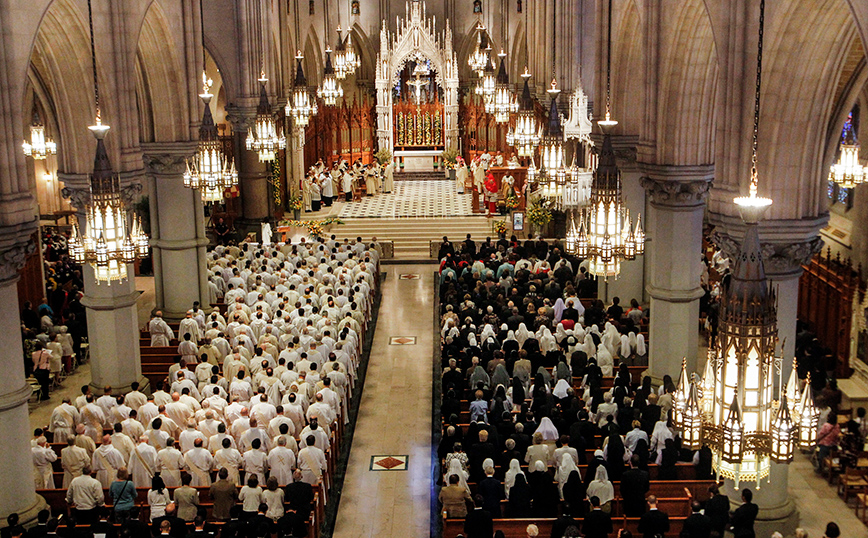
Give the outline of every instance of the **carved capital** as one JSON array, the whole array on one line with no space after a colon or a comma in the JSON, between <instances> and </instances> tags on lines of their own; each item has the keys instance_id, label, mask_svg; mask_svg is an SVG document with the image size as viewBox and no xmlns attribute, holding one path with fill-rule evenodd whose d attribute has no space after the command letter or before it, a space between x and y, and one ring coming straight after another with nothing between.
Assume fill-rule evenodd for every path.
<instances>
[{"instance_id":1,"label":"carved capital","mask_svg":"<svg viewBox=\"0 0 868 538\"><path fill-rule=\"evenodd\" d=\"M91 200L91 194L89 188L72 188L65 186L61 192L62 196L70 201L70 204L75 208L80 211L84 210Z\"/></svg>"},{"instance_id":2,"label":"carved capital","mask_svg":"<svg viewBox=\"0 0 868 538\"><path fill-rule=\"evenodd\" d=\"M162 154L144 154L143 159L146 167L149 174L160 176L164 175L177 176L183 175L186 170L186 163L189 155L174 153L164 153Z\"/></svg>"},{"instance_id":3,"label":"carved capital","mask_svg":"<svg viewBox=\"0 0 868 538\"><path fill-rule=\"evenodd\" d=\"M813 256L822 250L823 242L820 237L815 237L809 240L798 242L762 242L761 246L764 268L767 275L774 276L792 275L800 272L802 266L810 261ZM740 243L724 232L714 231L711 236L711 240L729 259L735 259L739 253Z\"/></svg>"},{"instance_id":4,"label":"carved capital","mask_svg":"<svg viewBox=\"0 0 868 538\"><path fill-rule=\"evenodd\" d=\"M14 244L0 252L0 282L6 282L16 279L19 271L25 264L29 255L35 251L37 245L32 240L26 242Z\"/></svg>"},{"instance_id":5,"label":"carved capital","mask_svg":"<svg viewBox=\"0 0 868 538\"><path fill-rule=\"evenodd\" d=\"M136 182L121 187L121 196L123 201L126 206L130 206L139 198L143 188L141 183Z\"/></svg>"},{"instance_id":6,"label":"carved capital","mask_svg":"<svg viewBox=\"0 0 868 538\"><path fill-rule=\"evenodd\" d=\"M710 188L710 180L690 180L686 181L676 180L666 180L647 177L642 177L640 181L651 200L651 204L666 206L680 206L689 207L701 205L705 202Z\"/></svg>"}]
</instances>

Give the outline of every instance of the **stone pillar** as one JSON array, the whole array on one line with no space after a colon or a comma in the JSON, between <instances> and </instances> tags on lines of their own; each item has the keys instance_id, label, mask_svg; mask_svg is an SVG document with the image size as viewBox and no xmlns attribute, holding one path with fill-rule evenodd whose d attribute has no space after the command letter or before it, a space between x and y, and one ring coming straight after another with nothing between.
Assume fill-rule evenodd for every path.
<instances>
[{"instance_id":1,"label":"stone pillar","mask_svg":"<svg viewBox=\"0 0 868 538\"><path fill-rule=\"evenodd\" d=\"M302 192L301 187L301 181L304 176L304 153L305 133L304 128L299 128L292 126L289 144L290 151L287 152L287 164L286 168L287 188L287 193L291 196L300 196Z\"/></svg>"},{"instance_id":2,"label":"stone pillar","mask_svg":"<svg viewBox=\"0 0 868 538\"><path fill-rule=\"evenodd\" d=\"M156 308L162 309L165 319L181 319L194 301L200 301L203 308L208 309L208 276L205 257L208 240L205 235L205 228L203 204L200 192L183 186L183 174L186 166L185 159L195 151L195 146L188 144L182 147L176 145L172 147L149 145L144 149L150 192L151 222L150 241L154 266Z\"/></svg>"},{"instance_id":3,"label":"stone pillar","mask_svg":"<svg viewBox=\"0 0 868 538\"><path fill-rule=\"evenodd\" d=\"M698 338L699 300L704 293L700 285L703 220L705 200L713 174L713 166L674 166L642 165L646 176L641 179L650 200L650 210L647 233L646 256L649 269L649 282L646 288L650 297L649 371L656 384L666 375L677 376L680 369L682 358L687 357L687 371L697 371Z\"/></svg>"},{"instance_id":4,"label":"stone pillar","mask_svg":"<svg viewBox=\"0 0 868 538\"><path fill-rule=\"evenodd\" d=\"M227 107L227 118L232 124L235 152L235 162L239 177L239 185L241 192L242 218L235 221L235 227L241 239L249 232L256 232L259 240L260 223L271 216L266 163L259 162L257 153L246 149L245 140L246 140L248 124L252 123L255 112L255 107Z\"/></svg>"},{"instance_id":5,"label":"stone pillar","mask_svg":"<svg viewBox=\"0 0 868 538\"><path fill-rule=\"evenodd\" d=\"M47 507L45 500L35 493L30 454L30 431L28 403L32 390L25 381L23 355L18 314L20 310L17 289L18 272L24 264L28 255L35 250L36 245L28 240L29 234L35 230L36 221L18 230L12 226L4 228L0 243L4 245L0 253L0 301L6 309L7 315L0 316L0 331L5 335L4 344L0 349L0 361L4 375L0 376L0 430L3 434L0 438L0 452L5 456L0 459L0 520L5 525L6 516L14 512L18 513L23 524L34 521L38 512Z\"/></svg>"},{"instance_id":6,"label":"stone pillar","mask_svg":"<svg viewBox=\"0 0 868 538\"><path fill-rule=\"evenodd\" d=\"M786 536L792 536L799 523L799 514L795 504L788 494L788 477L789 465L783 464L771 463L769 479L761 481L760 489L756 487L756 482L741 482L737 489L733 480L725 479L722 492L730 498L732 510L741 505L741 491L746 488L750 489L753 493L752 502L758 505L759 509L754 526L755 533L757 538L770 538L773 533L777 531Z\"/></svg>"}]
</instances>

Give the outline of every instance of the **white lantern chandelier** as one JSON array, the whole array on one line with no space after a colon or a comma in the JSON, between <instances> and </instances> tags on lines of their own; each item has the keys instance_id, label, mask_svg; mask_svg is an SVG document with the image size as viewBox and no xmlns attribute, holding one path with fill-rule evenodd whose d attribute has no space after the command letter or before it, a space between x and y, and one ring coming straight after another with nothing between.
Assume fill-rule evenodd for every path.
<instances>
[{"instance_id":1,"label":"white lantern chandelier","mask_svg":"<svg viewBox=\"0 0 868 538\"><path fill-rule=\"evenodd\" d=\"M93 268L97 284L104 282L110 285L112 281L121 281L127 278L127 265L148 255L148 238L142 229L140 220L136 217L130 222L121 193L119 176L113 172L104 142L109 126L102 124L96 68L91 4L88 0L89 24L90 30L96 116L95 125L89 127L97 141L93 172L89 176L90 200L85 204L86 222L85 234L81 234L77 223L73 224L69 245L74 261L80 264L89 263Z\"/></svg>"},{"instance_id":2,"label":"white lantern chandelier","mask_svg":"<svg viewBox=\"0 0 868 538\"><path fill-rule=\"evenodd\" d=\"M504 124L509 122L511 114L518 112L518 103L513 93L510 88L505 58L506 54L502 51L497 55L500 59L500 63L497 75L495 81L495 87L493 97L485 103L485 109L486 113L494 115L496 123Z\"/></svg>"},{"instance_id":3,"label":"white lantern chandelier","mask_svg":"<svg viewBox=\"0 0 868 538\"><path fill-rule=\"evenodd\" d=\"M263 70L259 79L260 85L260 98L254 125L248 129L248 135L246 139L246 150L258 152L259 162L268 162L275 159L277 151L285 149L286 145L286 140L283 133L279 133L271 110L266 90L267 79Z\"/></svg>"},{"instance_id":4,"label":"white lantern chandelier","mask_svg":"<svg viewBox=\"0 0 868 538\"><path fill-rule=\"evenodd\" d=\"M326 106L335 106L337 103L337 99L343 97L343 89L336 74L332 60L332 50L327 42L325 45L325 60L323 72L323 78L317 92L318 97L321 98ZM329 28L328 11L328 2L326 2L324 12L325 28Z\"/></svg>"},{"instance_id":5,"label":"white lantern chandelier","mask_svg":"<svg viewBox=\"0 0 868 538\"><path fill-rule=\"evenodd\" d=\"M557 82L553 77L550 87L547 91L551 97L548 126L547 130L540 147L540 166L537 177L543 195L551 200L560 208L563 198L563 190L567 180L567 169L565 165L563 137L563 131L557 105L557 100L560 90L557 86Z\"/></svg>"},{"instance_id":6,"label":"white lantern chandelier","mask_svg":"<svg viewBox=\"0 0 868 538\"><path fill-rule=\"evenodd\" d=\"M196 154L192 159L187 161L186 170L183 179L185 187L200 191L204 202L208 203L223 201L225 190L238 184L238 176L232 159L227 157L223 150L210 109L210 102L213 96L209 91L213 81L208 78L205 69L204 24L203 18L202 35L203 59L203 92L199 96L205 105L202 122L199 129L199 140ZM200 13L202 13L202 0L200 0Z\"/></svg>"},{"instance_id":7,"label":"white lantern chandelier","mask_svg":"<svg viewBox=\"0 0 868 538\"><path fill-rule=\"evenodd\" d=\"M868 167L862 166L860 160L859 152L860 146L857 140L854 127L849 118L843 129L840 150L840 156L838 162L831 167L829 180L834 182L843 188L854 188L858 185L868 181Z\"/></svg>"},{"instance_id":8,"label":"white lantern chandelier","mask_svg":"<svg viewBox=\"0 0 868 538\"><path fill-rule=\"evenodd\" d=\"M535 149L541 142L541 128L538 124L534 111L533 102L529 88L529 80L531 76L526 67L524 72L521 76L524 80L522 93L519 103L519 107L514 126L507 133L506 140L508 145L515 148L518 157L532 157Z\"/></svg>"},{"instance_id":9,"label":"white lantern chandelier","mask_svg":"<svg viewBox=\"0 0 868 538\"><path fill-rule=\"evenodd\" d=\"M485 27L481 21L477 23L476 30L478 34L478 46L468 58L468 64L472 70L476 72L478 76L482 76L484 70L490 59L490 53L491 49L488 43L488 38Z\"/></svg>"},{"instance_id":10,"label":"white lantern chandelier","mask_svg":"<svg viewBox=\"0 0 868 538\"><path fill-rule=\"evenodd\" d=\"M308 90L306 78L304 74L302 65L303 55L299 50L295 58L297 61L297 69L292 92L291 97L285 108L285 115L292 118L297 127L304 127L308 125L311 117L317 113L318 109L315 99L312 99Z\"/></svg>"},{"instance_id":11,"label":"white lantern chandelier","mask_svg":"<svg viewBox=\"0 0 868 538\"><path fill-rule=\"evenodd\" d=\"M56 144L50 137L46 136L45 127L34 105L32 121L30 128L30 141L24 141L22 145L24 154L31 157L36 160L45 160L50 155L56 154Z\"/></svg>"},{"instance_id":12,"label":"white lantern chandelier","mask_svg":"<svg viewBox=\"0 0 868 538\"><path fill-rule=\"evenodd\" d=\"M811 447L816 443L816 430L819 414L813 403L809 381L799 398L795 365L785 391L782 381L782 360L774 355L777 344L776 298L765 277L757 224L772 201L758 196L757 145L761 79L764 11L765 1L761 0L753 136L753 148L749 195L734 199L746 227L744 238L730 279L722 290L717 341L709 351L704 377L700 384L687 382L686 364L682 364L682 371L674 402L676 424L681 428L684 448L697 449L706 444L712 452L712 464L718 476L733 480L737 489L741 481L755 481L758 489L762 480L770 475L771 463L791 463L796 446ZM774 392L775 376L779 384L776 400Z\"/></svg>"}]
</instances>

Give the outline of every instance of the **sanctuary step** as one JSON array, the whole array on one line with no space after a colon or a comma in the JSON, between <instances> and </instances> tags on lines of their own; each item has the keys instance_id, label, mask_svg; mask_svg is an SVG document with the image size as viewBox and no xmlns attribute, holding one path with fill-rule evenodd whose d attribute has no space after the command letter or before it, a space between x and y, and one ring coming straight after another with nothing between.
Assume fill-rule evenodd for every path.
<instances>
[{"instance_id":1,"label":"sanctuary step","mask_svg":"<svg viewBox=\"0 0 868 538\"><path fill-rule=\"evenodd\" d=\"M418 171L411 171L401 172L400 170L396 170L393 178L397 181L407 181L440 180L449 180L444 171L442 170Z\"/></svg>"},{"instance_id":2,"label":"sanctuary step","mask_svg":"<svg viewBox=\"0 0 868 538\"><path fill-rule=\"evenodd\" d=\"M394 241L394 258L400 260L415 260L432 259L429 243L433 240L440 241L445 234L454 244L464 240L468 232L477 243L484 241L486 237L497 238L491 229L490 220L483 217L448 217L446 218L402 218L386 219L354 218L344 219L344 225L334 227L330 232L340 239L345 238L354 238L360 236L367 241L373 236Z\"/></svg>"}]
</instances>

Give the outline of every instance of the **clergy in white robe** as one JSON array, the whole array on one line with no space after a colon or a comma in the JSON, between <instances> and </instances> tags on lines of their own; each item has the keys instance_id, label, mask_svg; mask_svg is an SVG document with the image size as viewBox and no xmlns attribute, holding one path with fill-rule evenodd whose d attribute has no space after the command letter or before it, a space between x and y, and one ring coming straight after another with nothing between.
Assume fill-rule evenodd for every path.
<instances>
[{"instance_id":1,"label":"clergy in white robe","mask_svg":"<svg viewBox=\"0 0 868 538\"><path fill-rule=\"evenodd\" d=\"M393 160L390 160L388 164L384 167L384 189L383 189L385 193L391 193L394 188L394 172L395 166Z\"/></svg>"},{"instance_id":2,"label":"clergy in white robe","mask_svg":"<svg viewBox=\"0 0 868 538\"><path fill-rule=\"evenodd\" d=\"M185 468L185 464L183 455L178 449L174 448L174 440L170 437L166 442L167 446L158 452L157 463L157 471L160 472L164 482L167 487L179 487L181 484L180 476L181 470Z\"/></svg>"},{"instance_id":3,"label":"clergy in white robe","mask_svg":"<svg viewBox=\"0 0 868 538\"><path fill-rule=\"evenodd\" d=\"M151 319L148 326L151 339L150 345L154 347L166 347L170 345L170 340L174 338L174 333L170 327L162 318L162 311L157 311L154 318Z\"/></svg>"},{"instance_id":4,"label":"clergy in white robe","mask_svg":"<svg viewBox=\"0 0 868 538\"><path fill-rule=\"evenodd\" d=\"M147 437L141 436L138 443L130 457L128 468L132 476L133 483L139 485L146 487L150 484L156 471L157 455L157 451L153 446L149 445Z\"/></svg>"},{"instance_id":5,"label":"clergy in white robe","mask_svg":"<svg viewBox=\"0 0 868 538\"><path fill-rule=\"evenodd\" d=\"M188 310L185 318L180 321L179 326L179 336L185 339L186 334L190 334L192 342L197 345L201 337L199 329L199 325L197 320L193 318L193 314L192 310Z\"/></svg>"},{"instance_id":6,"label":"clergy in white robe","mask_svg":"<svg viewBox=\"0 0 868 538\"><path fill-rule=\"evenodd\" d=\"M65 443L68 438L75 436L75 428L80 420L80 412L70 403L70 399L67 396L53 411L50 418L48 431L52 432L54 443Z\"/></svg>"},{"instance_id":7,"label":"clergy in white robe","mask_svg":"<svg viewBox=\"0 0 868 538\"><path fill-rule=\"evenodd\" d=\"M325 457L324 452L315 446L312 434L306 441L310 444L299 451L297 460L298 464L298 468L302 471L302 481L309 484L314 485L322 479L322 475L327 469L327 461Z\"/></svg>"},{"instance_id":8,"label":"clergy in white robe","mask_svg":"<svg viewBox=\"0 0 868 538\"><path fill-rule=\"evenodd\" d=\"M267 455L260 450L261 444L260 439L254 439L251 448L242 454L244 468L248 479L255 474L260 482L264 482L266 478L266 472L268 468Z\"/></svg>"},{"instance_id":9,"label":"clergy in white robe","mask_svg":"<svg viewBox=\"0 0 868 538\"><path fill-rule=\"evenodd\" d=\"M129 436L122 432L122 427L119 423L115 425L114 433L111 436L112 445L120 452L123 457L125 464L128 464L132 452L135 447L135 443Z\"/></svg>"},{"instance_id":10,"label":"clergy in white robe","mask_svg":"<svg viewBox=\"0 0 868 538\"><path fill-rule=\"evenodd\" d=\"M187 452L184 457L187 470L192 476L191 486L211 486L211 481L210 472L213 466L213 458L209 451L203 447L202 439L196 439L194 443L194 448Z\"/></svg>"},{"instance_id":11,"label":"clergy in white robe","mask_svg":"<svg viewBox=\"0 0 868 538\"><path fill-rule=\"evenodd\" d=\"M278 445L271 450L267 459L270 470L270 476L276 477L280 486L284 486L293 482L292 474L296 463L296 459L294 454L290 449L286 447L286 439L282 437L278 439Z\"/></svg>"},{"instance_id":12,"label":"clergy in white robe","mask_svg":"<svg viewBox=\"0 0 868 538\"><path fill-rule=\"evenodd\" d=\"M88 403L81 409L81 417L85 427L85 434L96 442L102 437L103 425L105 421L105 416L101 408L93 402L93 395L88 395L87 398Z\"/></svg>"},{"instance_id":13,"label":"clergy in white robe","mask_svg":"<svg viewBox=\"0 0 868 538\"><path fill-rule=\"evenodd\" d=\"M214 455L214 467L218 469L222 468L226 468L229 474L229 478L236 486L241 485L239 469L243 464L243 459L241 453L231 445L230 438L225 438L223 442L223 447L216 451Z\"/></svg>"},{"instance_id":14,"label":"clergy in white robe","mask_svg":"<svg viewBox=\"0 0 868 538\"><path fill-rule=\"evenodd\" d=\"M366 169L364 173L365 180L366 184L366 192L367 196L371 196L377 193L378 172L375 167L375 165L371 164Z\"/></svg>"},{"instance_id":15,"label":"clergy in white robe","mask_svg":"<svg viewBox=\"0 0 868 538\"><path fill-rule=\"evenodd\" d=\"M57 455L51 447L49 446L45 437L40 436L37 440L37 444L31 448L33 465L34 483L36 489L55 489L54 477L53 476L52 462L57 461Z\"/></svg>"},{"instance_id":16,"label":"clergy in white robe","mask_svg":"<svg viewBox=\"0 0 868 538\"><path fill-rule=\"evenodd\" d=\"M67 442L68 446L61 450L61 464L64 472L63 483L63 489L68 488L72 479L82 474L82 470L85 466L89 466L91 459L88 453L85 449L74 444L74 439L70 438Z\"/></svg>"},{"instance_id":17,"label":"clergy in white robe","mask_svg":"<svg viewBox=\"0 0 868 538\"><path fill-rule=\"evenodd\" d=\"M262 245L270 245L272 242L272 229L270 223L266 222L261 224L261 233Z\"/></svg>"},{"instance_id":18,"label":"clergy in white robe","mask_svg":"<svg viewBox=\"0 0 868 538\"><path fill-rule=\"evenodd\" d=\"M112 446L110 436L106 435L102 439L102 443L96 450L93 455L91 465L92 470L98 473L96 477L100 482L104 489L109 488L111 484L116 478L118 469L125 466L122 454L117 449Z\"/></svg>"}]
</instances>

